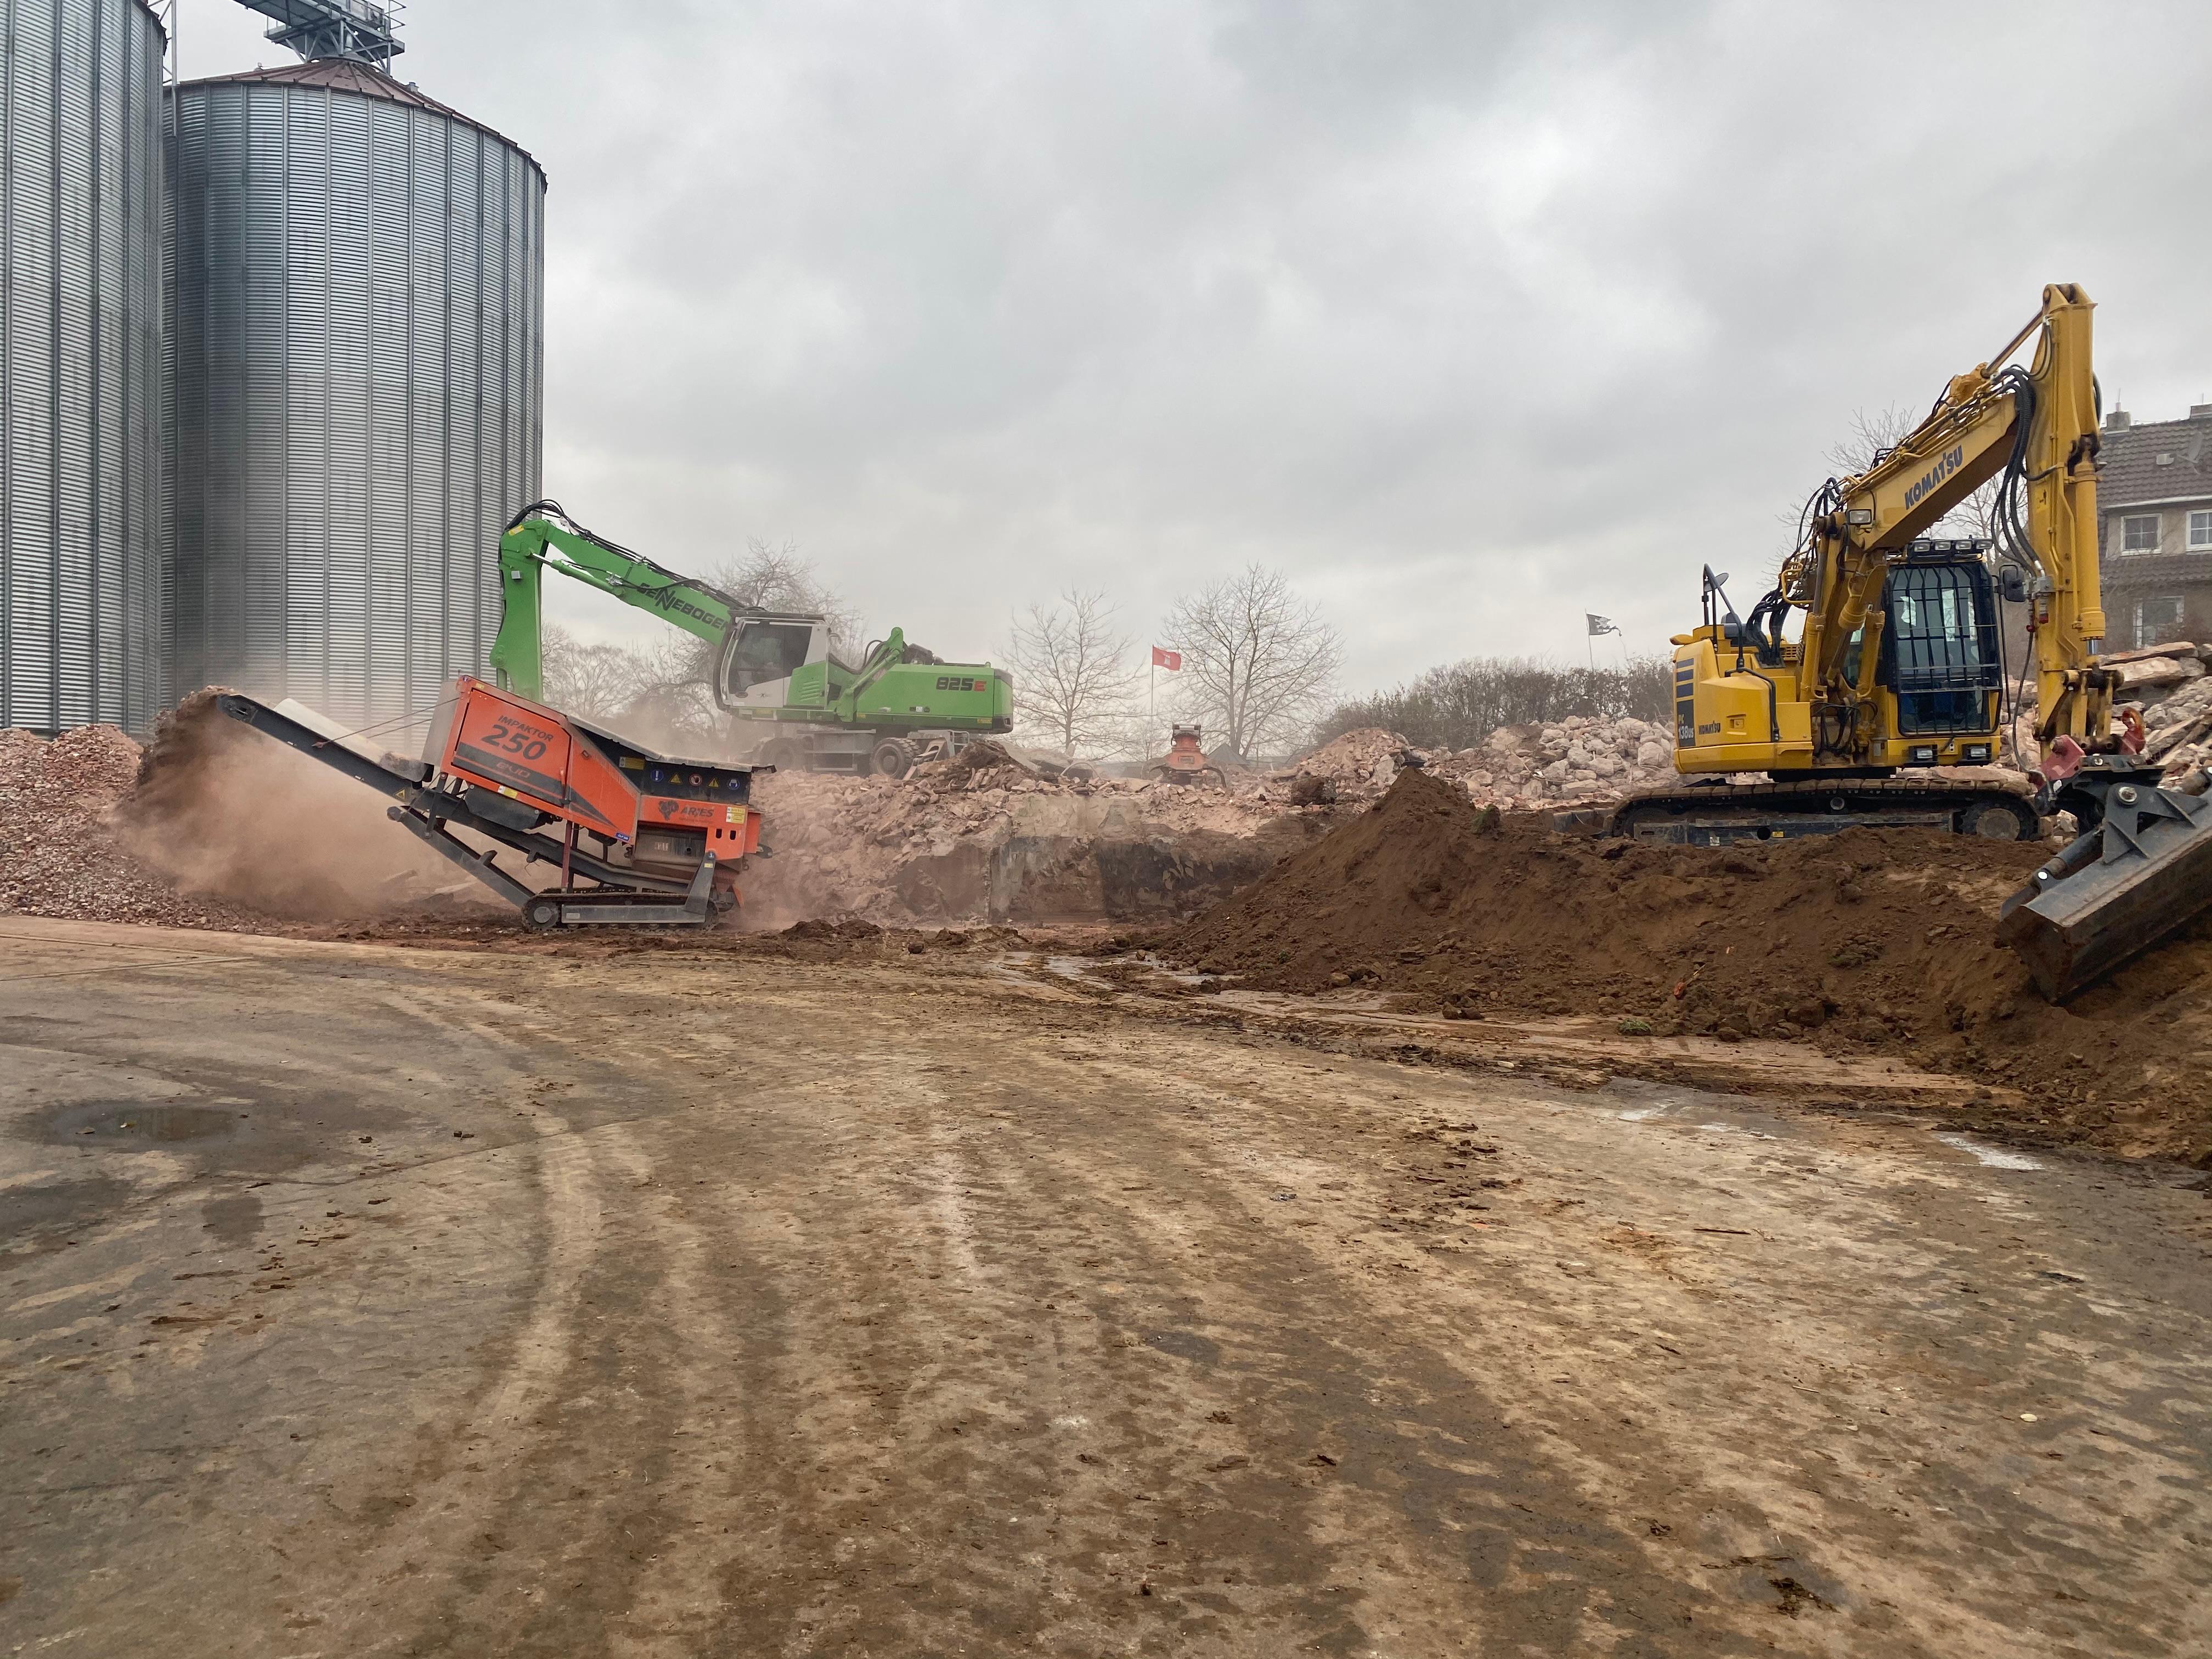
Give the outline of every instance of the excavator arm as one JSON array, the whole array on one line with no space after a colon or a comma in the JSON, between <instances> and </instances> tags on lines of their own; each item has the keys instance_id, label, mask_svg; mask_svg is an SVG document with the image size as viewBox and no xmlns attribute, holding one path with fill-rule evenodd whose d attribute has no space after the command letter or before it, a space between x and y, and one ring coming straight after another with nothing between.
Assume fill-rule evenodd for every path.
<instances>
[{"instance_id":1,"label":"excavator arm","mask_svg":"<svg viewBox=\"0 0 2212 1659\"><path fill-rule=\"evenodd\" d=\"M1808 505L1800 544L1783 568L1781 595L1808 612L1802 646L1814 728L1844 743L1862 729L1858 712L1871 702L1885 616L1881 603L1891 562L1990 479L2002 477L1996 529L2000 552L2034 575L2032 629L2038 662L2043 741L2069 735L2087 750L2109 743L2111 676L2091 666L2105 627L2099 583L2095 490L2099 411L2091 360L2091 301L2075 284L2046 286L2039 313L1996 357L1952 380L1926 419L1859 474L1826 483ZM2037 343L2029 367L2008 366L2008 360L2033 337Z\"/></svg>"},{"instance_id":2,"label":"excavator arm","mask_svg":"<svg viewBox=\"0 0 2212 1659\"><path fill-rule=\"evenodd\" d=\"M489 659L499 686L534 700L542 696L542 581L548 568L655 615L713 645L720 646L743 605L710 586L684 576L578 526L554 501L538 501L523 509L510 523L499 544L499 573L502 618Z\"/></svg>"}]
</instances>

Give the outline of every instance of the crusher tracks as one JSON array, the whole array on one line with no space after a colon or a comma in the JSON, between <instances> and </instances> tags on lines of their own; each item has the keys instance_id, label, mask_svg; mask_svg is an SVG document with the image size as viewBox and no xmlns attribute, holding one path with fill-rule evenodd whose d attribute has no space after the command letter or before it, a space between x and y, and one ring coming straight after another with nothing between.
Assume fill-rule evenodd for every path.
<instances>
[{"instance_id":1,"label":"crusher tracks","mask_svg":"<svg viewBox=\"0 0 2212 1659\"><path fill-rule=\"evenodd\" d=\"M1833 833L1856 827L1923 827L2001 840L2033 840L2043 829L2029 793L1999 783L1912 776L1900 778L1685 786L1638 793L1607 812L1563 815L1562 827L1663 844L1721 846L1744 840L1765 840Z\"/></svg>"}]
</instances>

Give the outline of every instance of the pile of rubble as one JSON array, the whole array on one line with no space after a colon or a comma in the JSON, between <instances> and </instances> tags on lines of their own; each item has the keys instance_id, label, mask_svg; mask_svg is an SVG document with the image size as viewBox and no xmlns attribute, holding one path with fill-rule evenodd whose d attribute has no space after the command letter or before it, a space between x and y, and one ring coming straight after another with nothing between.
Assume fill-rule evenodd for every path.
<instances>
[{"instance_id":1,"label":"pile of rubble","mask_svg":"<svg viewBox=\"0 0 2212 1659\"><path fill-rule=\"evenodd\" d=\"M1287 783L1285 799L1314 793L1312 784L1325 784L1322 798L1338 801L1370 802L1389 789L1399 772L1412 764L1458 785L1477 805L1498 805L1503 811L1540 810L1612 799L1633 790L1674 782L1670 734L1664 726L1630 717L1611 719L1577 716L1550 722L1500 728L1479 745L1459 750L1420 750L1398 735L1374 727L1344 733L1297 763L1291 771L1271 775L1258 786L1262 797Z\"/></svg>"},{"instance_id":2,"label":"pile of rubble","mask_svg":"<svg viewBox=\"0 0 2212 1659\"><path fill-rule=\"evenodd\" d=\"M1496 804L1503 810L1530 810L1612 799L1640 788L1667 787L1679 781L1674 768L1671 734L1665 726L1630 717L1610 719L1577 716L1544 725L1501 727L1480 746L1438 758L1431 764L1437 775L1459 781L1479 805Z\"/></svg>"},{"instance_id":3,"label":"pile of rubble","mask_svg":"<svg viewBox=\"0 0 2212 1659\"><path fill-rule=\"evenodd\" d=\"M2212 763L2212 673L2208 673L2208 660L2212 660L2212 647L2177 642L2144 650L2118 653L2102 659L2108 665L2118 666L2122 678L2121 700L2140 709L2148 734L2147 753L2162 762L2169 776Z\"/></svg>"},{"instance_id":4,"label":"pile of rubble","mask_svg":"<svg viewBox=\"0 0 2212 1659\"><path fill-rule=\"evenodd\" d=\"M1291 807L1287 784L1236 775L1238 786L1227 790L1046 769L985 739L949 760L921 765L903 779L795 772L757 777L753 787L772 857L751 867L743 884L749 915L767 926L839 913L889 921L975 918L1028 922L1175 917L1258 875L1279 855L1329 827L1332 809Z\"/></svg>"},{"instance_id":5,"label":"pile of rubble","mask_svg":"<svg viewBox=\"0 0 2212 1659\"><path fill-rule=\"evenodd\" d=\"M134 787L142 752L133 738L112 726L95 725L74 729L50 742L20 729L0 729L0 911L80 920L230 929L263 927L266 920L219 901L185 896L167 876L138 858L118 835L113 812Z\"/></svg>"},{"instance_id":6,"label":"pile of rubble","mask_svg":"<svg viewBox=\"0 0 2212 1659\"><path fill-rule=\"evenodd\" d=\"M892 921L985 917L1001 921L1164 919L1182 915L1247 881L1382 796L1409 764L1455 784L1478 804L1522 811L1586 803L1674 779L1667 732L1647 721L1577 718L1498 732L1483 745L1455 753L1416 751L1400 735L1372 727L1343 733L1289 767L1267 772L1229 767L1226 788L1058 771L987 739L971 744L957 757L919 767L902 781L796 772L759 778L754 787L773 854L744 883L749 912L774 925L810 915L842 913Z\"/></svg>"}]
</instances>

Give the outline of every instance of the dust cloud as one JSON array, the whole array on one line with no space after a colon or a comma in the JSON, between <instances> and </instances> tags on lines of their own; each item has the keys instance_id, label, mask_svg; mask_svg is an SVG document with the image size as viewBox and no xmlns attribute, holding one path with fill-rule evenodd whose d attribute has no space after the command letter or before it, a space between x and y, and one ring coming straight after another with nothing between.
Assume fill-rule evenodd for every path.
<instances>
[{"instance_id":1,"label":"dust cloud","mask_svg":"<svg viewBox=\"0 0 2212 1659\"><path fill-rule=\"evenodd\" d=\"M429 904L482 905L489 893L386 816L390 801L361 784L222 714L214 687L193 694L163 715L142 761L136 786L115 814L118 836L139 860L165 873L183 892L232 901L280 918L306 921L354 920Z\"/></svg>"}]
</instances>

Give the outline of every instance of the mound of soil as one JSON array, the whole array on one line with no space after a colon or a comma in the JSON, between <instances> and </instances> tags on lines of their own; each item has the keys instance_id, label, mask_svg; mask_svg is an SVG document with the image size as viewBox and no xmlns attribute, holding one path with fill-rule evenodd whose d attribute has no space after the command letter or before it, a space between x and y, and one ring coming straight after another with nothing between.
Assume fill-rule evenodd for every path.
<instances>
[{"instance_id":1,"label":"mound of soil","mask_svg":"<svg viewBox=\"0 0 2212 1659\"><path fill-rule=\"evenodd\" d=\"M2044 1004L2015 957L1994 941L1997 906L2048 854L2047 848L1903 830L1869 830L1730 849L1673 848L1562 836L1542 817L1500 817L1448 782L1411 770L1374 807L1166 937L1166 953L1263 988L1309 992L1358 983L1406 994L1410 1006L1479 1018L1486 1012L1595 1015L1648 1023L1655 1035L1806 1037L1834 1052L1888 1052L2018 1089L2030 1124L2134 1155L2212 1155L2212 1089L2200 1063L2212 1029L2212 921L2204 921L2063 1008Z\"/></svg>"}]
</instances>

